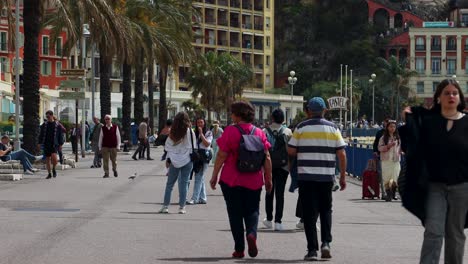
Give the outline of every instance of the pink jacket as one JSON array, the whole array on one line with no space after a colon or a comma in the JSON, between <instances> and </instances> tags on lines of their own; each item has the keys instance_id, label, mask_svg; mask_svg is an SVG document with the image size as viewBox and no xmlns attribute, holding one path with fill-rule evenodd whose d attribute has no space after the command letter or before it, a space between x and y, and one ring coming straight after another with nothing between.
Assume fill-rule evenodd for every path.
<instances>
[{"instance_id":1,"label":"pink jacket","mask_svg":"<svg viewBox=\"0 0 468 264\"><path fill-rule=\"evenodd\" d=\"M387 146L384 142L384 137L382 136L379 140L378 148L380 152L380 158L382 161L386 161L390 160L390 155L392 151L393 153L393 160L394 162L398 162L400 161L401 151L401 144L400 140L395 141L397 144L392 147L389 150Z\"/></svg>"}]
</instances>

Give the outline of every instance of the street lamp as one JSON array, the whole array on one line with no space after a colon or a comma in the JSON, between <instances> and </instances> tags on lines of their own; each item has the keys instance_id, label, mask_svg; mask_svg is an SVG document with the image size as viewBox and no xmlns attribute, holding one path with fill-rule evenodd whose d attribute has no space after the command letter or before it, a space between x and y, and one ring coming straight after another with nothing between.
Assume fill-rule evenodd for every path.
<instances>
[{"instance_id":1,"label":"street lamp","mask_svg":"<svg viewBox=\"0 0 468 264\"><path fill-rule=\"evenodd\" d=\"M375 125L375 84L376 74L374 73L371 74L371 79L369 79L370 86L371 84L372 86L372 120Z\"/></svg>"},{"instance_id":2,"label":"street lamp","mask_svg":"<svg viewBox=\"0 0 468 264\"><path fill-rule=\"evenodd\" d=\"M297 81L297 77L295 77L295 71L290 71L290 76L288 77L288 81L291 87L291 100L290 117L290 125L292 124L293 106L293 89L294 85Z\"/></svg>"},{"instance_id":3,"label":"street lamp","mask_svg":"<svg viewBox=\"0 0 468 264\"><path fill-rule=\"evenodd\" d=\"M168 72L167 74L169 78L169 89L170 96L169 94L168 111L168 118L172 117L171 116L170 112L172 111L171 106L172 102L172 87L173 75L173 71L172 67L170 67L168 68Z\"/></svg>"},{"instance_id":4,"label":"street lamp","mask_svg":"<svg viewBox=\"0 0 468 264\"><path fill-rule=\"evenodd\" d=\"M19 59L20 45L20 33L19 29L20 21L20 5L19 0L17 0L15 7L15 20L16 18L15 27L15 34L16 38L15 43L15 59L16 57L15 67L16 71L15 72L15 137L14 146L15 150L20 150L21 144L19 134L19 130L20 122L19 118L20 110L20 87L20 73L20 63Z\"/></svg>"},{"instance_id":5,"label":"street lamp","mask_svg":"<svg viewBox=\"0 0 468 264\"><path fill-rule=\"evenodd\" d=\"M82 42L81 49L82 62L82 66L81 68L86 70L86 38L91 36L91 34L89 30L89 25L87 24L83 24ZM86 147L85 139L86 129L86 123L85 125L86 118L85 105L86 99L83 99L82 109L81 140L82 157L84 158L85 157ZM84 74L83 79L84 88L83 89L85 93L86 91L86 74Z\"/></svg>"}]
</instances>

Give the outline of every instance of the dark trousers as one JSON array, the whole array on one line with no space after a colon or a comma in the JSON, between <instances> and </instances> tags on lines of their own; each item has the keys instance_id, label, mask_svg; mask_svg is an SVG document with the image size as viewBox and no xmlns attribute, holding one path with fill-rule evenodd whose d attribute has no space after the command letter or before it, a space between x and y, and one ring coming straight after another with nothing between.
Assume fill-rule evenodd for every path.
<instances>
[{"instance_id":1,"label":"dark trousers","mask_svg":"<svg viewBox=\"0 0 468 264\"><path fill-rule=\"evenodd\" d=\"M78 137L74 136L71 136L70 139L72 147L72 152L75 153L77 152L77 143Z\"/></svg>"},{"instance_id":2,"label":"dark trousers","mask_svg":"<svg viewBox=\"0 0 468 264\"><path fill-rule=\"evenodd\" d=\"M282 223L283 212L284 204L284 197L285 187L287 179L289 172L281 168L277 168L272 170L272 181L273 187L271 193L266 193L265 198L265 206L267 218L268 222L273 220L273 199L276 198L275 223Z\"/></svg>"},{"instance_id":3,"label":"dark trousers","mask_svg":"<svg viewBox=\"0 0 468 264\"><path fill-rule=\"evenodd\" d=\"M259 208L261 189L257 190L252 190L241 187L230 187L220 181L221 188L226 204L230 225L231 230L235 244L235 251L239 251L243 252L245 248L244 229L244 222L245 224L245 235L253 234L256 238L257 234L257 230L259 214Z\"/></svg>"},{"instance_id":4,"label":"dark trousers","mask_svg":"<svg viewBox=\"0 0 468 264\"><path fill-rule=\"evenodd\" d=\"M332 192L333 182L299 181L299 192L300 200L302 205L304 225L307 241L307 249L310 251L315 251L319 250L318 243L316 223L319 215L320 216L321 228L321 237L322 243L330 243L332 240L331 230L332 220Z\"/></svg>"},{"instance_id":5,"label":"dark trousers","mask_svg":"<svg viewBox=\"0 0 468 264\"><path fill-rule=\"evenodd\" d=\"M137 154L139 158L144 158L145 148L147 152L147 158L150 158L150 150L149 141L141 138L139 140L139 144L137 149L133 155L136 159Z\"/></svg>"}]
</instances>

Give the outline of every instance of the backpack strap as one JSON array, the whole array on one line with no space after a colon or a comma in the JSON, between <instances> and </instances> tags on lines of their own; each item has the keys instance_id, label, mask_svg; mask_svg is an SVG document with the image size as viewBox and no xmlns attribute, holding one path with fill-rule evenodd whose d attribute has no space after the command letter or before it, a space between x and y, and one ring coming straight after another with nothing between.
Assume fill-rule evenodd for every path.
<instances>
[{"instance_id":1,"label":"backpack strap","mask_svg":"<svg viewBox=\"0 0 468 264\"><path fill-rule=\"evenodd\" d=\"M254 133L256 129L256 128L254 125L251 131L250 135L254 135Z\"/></svg>"},{"instance_id":2,"label":"backpack strap","mask_svg":"<svg viewBox=\"0 0 468 264\"><path fill-rule=\"evenodd\" d=\"M273 132L270 127L267 127L266 129L269 135L272 136L273 136Z\"/></svg>"},{"instance_id":3,"label":"backpack strap","mask_svg":"<svg viewBox=\"0 0 468 264\"><path fill-rule=\"evenodd\" d=\"M246 134L244 130L238 125L237 124L233 126L235 127L240 131L241 135L245 135Z\"/></svg>"}]
</instances>

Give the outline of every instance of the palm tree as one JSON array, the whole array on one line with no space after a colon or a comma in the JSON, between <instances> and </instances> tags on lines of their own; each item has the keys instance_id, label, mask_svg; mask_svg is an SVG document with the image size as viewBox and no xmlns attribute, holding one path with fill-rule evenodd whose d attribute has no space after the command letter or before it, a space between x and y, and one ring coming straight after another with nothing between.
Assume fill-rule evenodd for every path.
<instances>
[{"instance_id":1,"label":"palm tree","mask_svg":"<svg viewBox=\"0 0 468 264\"><path fill-rule=\"evenodd\" d=\"M388 60L381 58L377 58L377 62L383 74L383 79L382 83L388 83L389 90L390 94L390 102L391 116L397 118L399 111L400 103L407 101L409 95L410 89L408 85L410 78L418 75L419 74L415 71L407 68L407 61L403 60L399 61L395 56L391 56Z\"/></svg>"},{"instance_id":2,"label":"palm tree","mask_svg":"<svg viewBox=\"0 0 468 264\"><path fill-rule=\"evenodd\" d=\"M123 140L130 140L131 130L131 113L132 99L131 76L132 68L130 64L125 60L123 64L122 71L122 79L123 77L122 84L122 118Z\"/></svg>"},{"instance_id":3,"label":"palm tree","mask_svg":"<svg viewBox=\"0 0 468 264\"><path fill-rule=\"evenodd\" d=\"M250 67L246 66L229 54L225 53L218 55L212 51L198 57L191 65L187 78L187 82L192 89L192 96L194 100L201 94L200 103L208 112L208 120L211 121L211 112L214 111L219 115L223 111L228 107L236 95L240 97L242 95L243 87L251 82L253 73Z\"/></svg>"}]
</instances>

